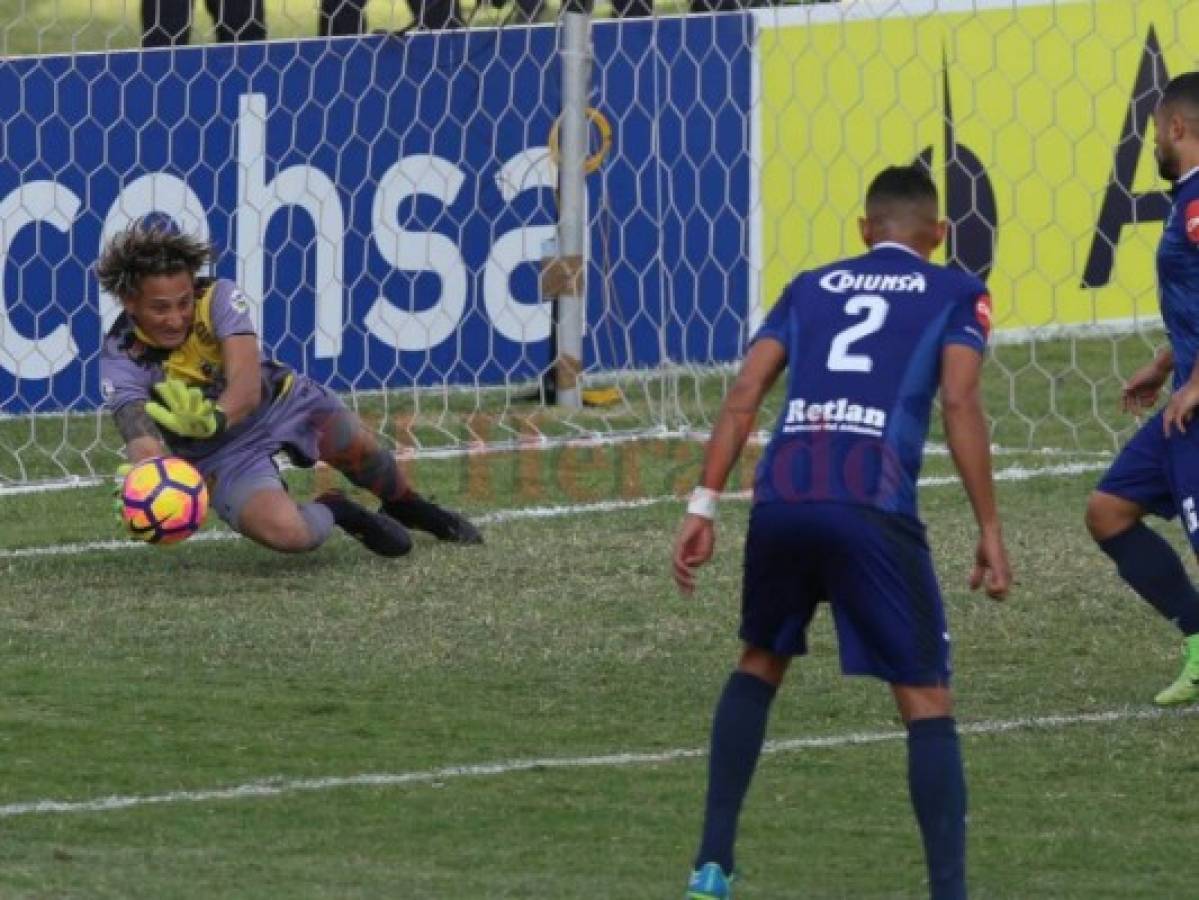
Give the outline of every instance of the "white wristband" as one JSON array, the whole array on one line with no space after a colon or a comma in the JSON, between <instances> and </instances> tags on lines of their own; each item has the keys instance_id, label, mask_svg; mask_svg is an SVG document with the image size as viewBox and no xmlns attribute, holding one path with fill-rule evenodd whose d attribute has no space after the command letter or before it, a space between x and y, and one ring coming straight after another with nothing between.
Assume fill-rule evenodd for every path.
<instances>
[{"instance_id":1,"label":"white wristband","mask_svg":"<svg viewBox=\"0 0 1199 900\"><path fill-rule=\"evenodd\" d=\"M701 486L697 486L690 496L686 512L691 515L696 515L711 520L716 520L717 502L720 492Z\"/></svg>"}]
</instances>

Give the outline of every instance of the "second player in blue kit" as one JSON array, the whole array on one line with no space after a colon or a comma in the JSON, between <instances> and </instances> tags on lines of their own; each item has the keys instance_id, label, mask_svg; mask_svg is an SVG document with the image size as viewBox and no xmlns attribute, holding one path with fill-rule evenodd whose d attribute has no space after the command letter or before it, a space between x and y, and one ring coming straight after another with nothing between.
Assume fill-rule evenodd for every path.
<instances>
[{"instance_id":1,"label":"second player in blue kit","mask_svg":"<svg viewBox=\"0 0 1199 900\"><path fill-rule=\"evenodd\" d=\"M949 637L943 605L917 505L917 482L934 399L940 390L948 443L975 514L980 531L969 583L998 599L1006 594L1011 578L993 494L987 429L979 393L980 371L990 323L990 297L978 278L927 261L946 234L934 185L925 169L897 166L881 172L868 189L861 232L869 253L801 274L785 290L756 334L706 448L703 472L675 542L674 573L681 591L693 591L697 567L712 557L716 500L753 426L762 398L786 369L786 395L774 432L757 469L745 551L740 632L743 649L715 710L704 829L686 896L692 900L723 900L731 895L737 820L763 744L770 705L792 658L806 652L806 629L819 603L831 604L845 674L874 676L890 684L909 733L909 786L928 861L931 896L937 900L965 897L965 783L950 693Z\"/></svg>"},{"instance_id":2,"label":"second player in blue kit","mask_svg":"<svg viewBox=\"0 0 1199 900\"><path fill-rule=\"evenodd\" d=\"M1135 412L1152 406L1165 382L1173 377L1173 392L1167 406L1145 422L1117 457L1088 500L1086 525L1102 551L1114 561L1119 575L1183 635L1183 667L1176 680L1153 698L1158 705L1172 706L1199 702L1199 596L1175 550L1142 520L1149 513L1169 519L1179 514L1193 550L1199 549L1199 431L1190 420L1199 404L1199 71L1178 76L1167 85L1154 115L1155 153L1161 176L1173 183L1171 207L1157 252L1158 293L1162 316L1170 345L1130 378L1123 391L1124 407Z\"/></svg>"}]
</instances>

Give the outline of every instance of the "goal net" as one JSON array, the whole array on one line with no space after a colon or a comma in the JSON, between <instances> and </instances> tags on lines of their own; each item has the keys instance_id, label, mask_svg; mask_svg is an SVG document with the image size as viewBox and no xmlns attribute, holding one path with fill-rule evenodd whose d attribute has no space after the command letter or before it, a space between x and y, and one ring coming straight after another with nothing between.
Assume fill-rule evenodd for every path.
<instances>
[{"instance_id":1,"label":"goal net","mask_svg":"<svg viewBox=\"0 0 1199 900\"><path fill-rule=\"evenodd\" d=\"M985 382L995 443L1020 450L1110 450L1131 424L1116 411L1121 382L1161 341L1152 258L1168 202L1153 165L1149 115L1166 80L1199 61L1198 0L857 0L703 15L660 4L652 18L613 20L598 6L582 54L564 53L558 26L516 26L506 12L468 11L469 27L447 32L407 31L403 4L373 0L366 15L383 32L315 40L316 0L267 2L269 42L205 45L202 20L189 47L139 52L135 5L10 5L0 41L0 120L5 138L0 174L0 487L112 471L121 443L102 414L97 349L119 306L101 291L90 269L105 239L133 219L156 213L212 240L220 253L214 274L237 279L252 302L264 345L280 360L339 391L390 441L419 455L699 433L709 426L752 329L795 271L859 251L856 221L865 184L882 166L923 158L938 178L952 235L940 259L986 276L995 302L994 340ZM584 75L586 131L578 163L563 163L564 66ZM561 403L570 292L577 292L581 330L576 375L582 404ZM571 176L582 186L581 249L574 269L563 245L563 187Z\"/></svg>"}]
</instances>

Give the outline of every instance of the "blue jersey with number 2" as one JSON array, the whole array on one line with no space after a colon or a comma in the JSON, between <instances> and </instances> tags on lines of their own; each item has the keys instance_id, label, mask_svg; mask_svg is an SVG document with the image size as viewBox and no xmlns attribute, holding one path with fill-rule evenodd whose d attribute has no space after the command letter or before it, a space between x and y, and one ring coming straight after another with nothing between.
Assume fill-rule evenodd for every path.
<instances>
[{"instance_id":1,"label":"blue jersey with number 2","mask_svg":"<svg viewBox=\"0 0 1199 900\"><path fill-rule=\"evenodd\" d=\"M772 437L759 464L755 481L755 502L845 502L917 517L916 488L932 405L940 380L942 349L949 344L960 344L984 353L990 322L990 299L983 283L973 275L930 263L900 244L879 244L867 254L798 275L771 310L753 340L774 339L786 349L787 364L786 396Z\"/></svg>"}]
</instances>

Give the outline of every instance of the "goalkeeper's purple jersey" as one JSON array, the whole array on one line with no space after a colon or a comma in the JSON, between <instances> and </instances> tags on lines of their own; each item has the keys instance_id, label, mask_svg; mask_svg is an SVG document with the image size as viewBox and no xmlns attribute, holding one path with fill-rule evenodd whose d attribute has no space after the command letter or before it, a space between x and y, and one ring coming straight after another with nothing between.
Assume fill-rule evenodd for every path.
<instances>
[{"instance_id":1,"label":"goalkeeper's purple jersey","mask_svg":"<svg viewBox=\"0 0 1199 900\"><path fill-rule=\"evenodd\" d=\"M787 356L786 395L774 433L756 470L755 502L840 502L864 505L917 518L916 488L933 401L939 386L942 349L948 344L961 344L984 353L990 324L990 298L983 283L973 275L930 263L901 244L881 243L864 255L798 275L771 310L753 340L773 339L784 346Z\"/></svg>"},{"instance_id":2,"label":"goalkeeper's purple jersey","mask_svg":"<svg viewBox=\"0 0 1199 900\"><path fill-rule=\"evenodd\" d=\"M1161 315L1166 326L1174 357L1174 385L1176 389L1189 378L1199 357L1199 168L1195 168L1177 181L1172 190L1172 203L1156 257Z\"/></svg>"},{"instance_id":3,"label":"goalkeeper's purple jersey","mask_svg":"<svg viewBox=\"0 0 1199 900\"><path fill-rule=\"evenodd\" d=\"M234 335L255 333L245 297L232 281L221 279L198 284L193 326L181 347L170 350L151 345L124 311L114 323L104 339L100 360L101 391L107 406L114 411L132 402L152 400L151 387L169 376L200 388L206 398L216 400L224 390L226 383L220 342ZM163 436L173 452L190 459L203 458L251 427L262 415L273 397L286 388L292 376L290 368L263 355L261 362L262 402L258 409L212 440L183 438L164 431Z\"/></svg>"}]
</instances>

